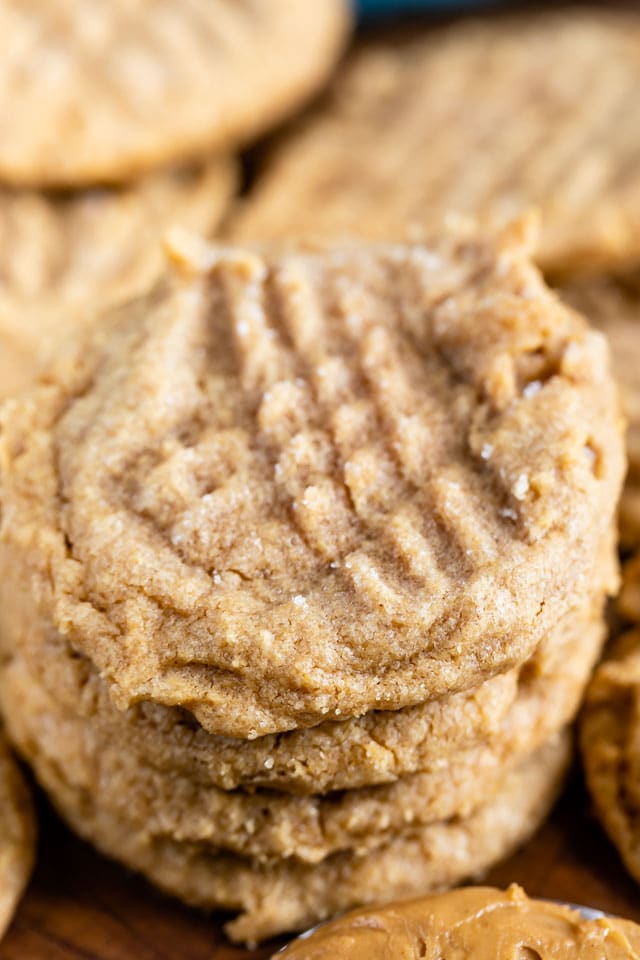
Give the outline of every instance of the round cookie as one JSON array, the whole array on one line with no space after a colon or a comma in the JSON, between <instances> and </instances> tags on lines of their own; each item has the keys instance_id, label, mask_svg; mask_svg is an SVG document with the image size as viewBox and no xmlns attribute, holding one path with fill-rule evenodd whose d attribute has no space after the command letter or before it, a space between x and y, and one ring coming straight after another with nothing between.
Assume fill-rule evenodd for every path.
<instances>
[{"instance_id":1,"label":"round cookie","mask_svg":"<svg viewBox=\"0 0 640 960\"><path fill-rule=\"evenodd\" d=\"M627 419L627 450L629 465L620 508L620 535L623 548L628 549L640 548L640 271L635 270L619 275L603 275L576 281L561 288L561 295L607 335L611 346L614 371L621 388L625 415Z\"/></svg>"},{"instance_id":2,"label":"round cookie","mask_svg":"<svg viewBox=\"0 0 640 960\"><path fill-rule=\"evenodd\" d=\"M142 700L185 707L212 733L248 738L377 709L396 709L470 687L527 659L552 624L597 582L623 472L622 426L604 339L546 289L514 230L495 244L454 234L426 246L348 246L309 252L258 253L186 242L173 254L182 264L146 297L129 304L65 349L31 393L4 405L2 416L2 525L0 616L9 643L30 608L33 629L44 635L56 630L95 663L120 707Z\"/></svg>"},{"instance_id":3,"label":"round cookie","mask_svg":"<svg viewBox=\"0 0 640 960\"><path fill-rule=\"evenodd\" d=\"M619 637L610 654L597 670L588 691L580 728L582 754L588 786L601 821L631 873L640 883L640 838L638 834L638 823L640 805L640 629L636 628Z\"/></svg>"},{"instance_id":4,"label":"round cookie","mask_svg":"<svg viewBox=\"0 0 640 960\"><path fill-rule=\"evenodd\" d=\"M134 745L145 763L159 774L189 778L194 790L263 788L301 795L318 794L392 782L411 773L443 767L452 756L498 737L527 703L536 717L553 701L569 717L573 692L581 689L597 643L602 606L595 598L588 613L585 605L572 609L552 627L529 661L505 674L491 678L477 688L397 711L376 711L354 719L323 724L248 741L210 735L183 710L142 702L122 711L114 709L107 686L86 658L73 652L61 637L42 638L23 618L17 647L5 651L5 658L25 660L18 672L27 671L64 714L81 717L85 729L97 724L116 760ZM603 560L602 582L611 582Z\"/></svg>"},{"instance_id":5,"label":"round cookie","mask_svg":"<svg viewBox=\"0 0 640 960\"><path fill-rule=\"evenodd\" d=\"M614 918L587 919L577 910L556 903L529 899L521 888L513 884L505 892L490 888L470 887L431 897L355 911L321 926L309 936L297 940L281 953L283 960L358 960L365 956L371 960L387 960L391 957L418 958L429 960L511 960L515 958L545 960L626 960L640 952L640 927L630 921Z\"/></svg>"},{"instance_id":6,"label":"round cookie","mask_svg":"<svg viewBox=\"0 0 640 960\"><path fill-rule=\"evenodd\" d=\"M585 270L639 257L640 251L640 176L635 159L640 146L640 123L635 105L640 78L640 15L600 9L537 12L464 21L439 29L408 28L403 33L386 30L357 46L340 72L329 97L308 117L296 122L272 154L230 231L236 241L257 241L305 236L333 238L353 234L390 240L439 228L453 214L469 215L486 222L502 221L534 205L542 212L543 231L537 253L541 266L555 272ZM593 96L584 95L597 77Z\"/></svg>"},{"instance_id":7,"label":"round cookie","mask_svg":"<svg viewBox=\"0 0 640 960\"><path fill-rule=\"evenodd\" d=\"M144 824L150 836L171 838L266 860L285 857L314 864L343 849L362 853L383 845L410 825L418 825L468 814L497 791L508 770L516 766L574 718L604 638L604 623L590 611L576 611L575 634L559 653L565 670L531 679L491 740L439 759L419 773L398 779L393 784L332 793L326 796L293 797L271 791L224 791L198 783L190 774L157 770L129 726L118 728L118 718L97 713L89 718L58 704L18 656L0 675L0 692L11 736L28 760L37 766L39 753L65 771L65 777L75 789L99 794L101 807Z\"/></svg>"},{"instance_id":8,"label":"round cookie","mask_svg":"<svg viewBox=\"0 0 640 960\"><path fill-rule=\"evenodd\" d=\"M288 930L303 929L336 912L365 903L418 895L447 888L473 876L478 876L527 840L544 820L561 787L571 756L570 737L565 734L546 745L521 767L508 773L498 794L469 817L414 828L364 856L347 853L338 854L315 866L287 861L264 865L230 854L215 854L199 845L151 838L145 826L115 815L101 806L99 794L79 790L68 784L60 767L39 756L35 762L36 774L58 808L75 830L106 853L141 873L164 890L196 906L241 912L225 929L232 940L255 942Z\"/></svg>"},{"instance_id":9,"label":"round cookie","mask_svg":"<svg viewBox=\"0 0 640 960\"><path fill-rule=\"evenodd\" d=\"M30 797L25 783L7 749L4 739L0 734L0 940L4 934L13 916L16 907L30 876L35 856L35 821Z\"/></svg>"},{"instance_id":10,"label":"round cookie","mask_svg":"<svg viewBox=\"0 0 640 960\"><path fill-rule=\"evenodd\" d=\"M327 0L311 5L305 0L199 0L139 0L133 5L126 0L40 0L27 6L4 0L0 5L0 114L2 118L0 177L6 183L23 186L76 186L125 180L165 164L194 160L206 153L231 150L276 123L322 85L340 53L350 24L346 0Z\"/></svg>"},{"instance_id":11,"label":"round cookie","mask_svg":"<svg viewBox=\"0 0 640 960\"><path fill-rule=\"evenodd\" d=\"M44 355L78 323L121 300L143 292L154 282L163 267L162 236L169 228L178 225L210 234L216 229L232 197L237 182L237 164L231 158L212 160L202 168L151 175L127 187L55 194L0 188L0 400L31 382Z\"/></svg>"}]
</instances>

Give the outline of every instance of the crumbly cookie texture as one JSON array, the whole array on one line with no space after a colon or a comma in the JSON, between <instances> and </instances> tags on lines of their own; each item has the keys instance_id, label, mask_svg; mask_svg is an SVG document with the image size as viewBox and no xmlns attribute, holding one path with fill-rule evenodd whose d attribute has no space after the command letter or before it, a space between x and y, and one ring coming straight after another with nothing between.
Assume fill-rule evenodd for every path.
<instances>
[{"instance_id":1,"label":"crumbly cookie texture","mask_svg":"<svg viewBox=\"0 0 640 960\"><path fill-rule=\"evenodd\" d=\"M568 283L561 288L563 298L582 313L607 335L612 351L614 372L621 387L624 411L627 421L627 451L629 464L620 507L620 534L622 547L628 550L640 547L640 271L636 269L622 273L601 275Z\"/></svg>"},{"instance_id":2,"label":"crumbly cookie texture","mask_svg":"<svg viewBox=\"0 0 640 960\"><path fill-rule=\"evenodd\" d=\"M32 381L43 359L75 326L120 301L147 290L163 270L162 235L170 228L180 226L209 235L216 230L236 188L237 162L228 158L212 160L201 168L152 174L124 188L105 188L66 193L44 193L31 190L0 188L0 400Z\"/></svg>"},{"instance_id":3,"label":"crumbly cookie texture","mask_svg":"<svg viewBox=\"0 0 640 960\"><path fill-rule=\"evenodd\" d=\"M267 862L281 857L315 864L342 850L361 854L384 845L409 827L470 814L498 791L506 774L573 720L605 637L600 604L595 619L592 608L574 611L572 622L564 625L572 636L558 640L556 670L528 677L518 698L490 740L437 759L420 772L397 779L395 783L299 798L270 791L226 791L200 782L189 773L158 769L131 725L123 724L106 697L106 710L91 713L59 704L18 654L0 672L0 695L10 735L37 769L39 753L64 770L66 779L77 789L98 795L101 807L144 824L150 836L198 843L214 851L229 851ZM77 689L77 701L83 700L83 689ZM67 652L68 670L74 669Z\"/></svg>"},{"instance_id":4,"label":"crumbly cookie texture","mask_svg":"<svg viewBox=\"0 0 640 960\"><path fill-rule=\"evenodd\" d=\"M640 882L640 849L638 831L640 808L640 628L635 628L619 637L610 654L597 670L589 689L582 717L580 733L582 752L588 786L601 820L630 872Z\"/></svg>"},{"instance_id":5,"label":"crumbly cookie texture","mask_svg":"<svg viewBox=\"0 0 640 960\"><path fill-rule=\"evenodd\" d=\"M443 889L482 873L530 837L545 818L562 785L571 756L570 737L565 734L555 738L519 768L508 773L497 795L470 816L411 829L365 856L342 852L314 866L287 860L267 865L230 854L217 854L201 844L149 837L146 826L104 808L97 793L84 791L68 783L64 770L41 754L33 760L37 776L64 817L77 832L105 852L144 874L161 888L191 904L207 908L223 908L241 914L225 928L232 940L254 942L288 930L304 929L327 916L360 904L417 895Z\"/></svg>"},{"instance_id":6,"label":"crumbly cookie texture","mask_svg":"<svg viewBox=\"0 0 640 960\"><path fill-rule=\"evenodd\" d=\"M468 887L440 895L355 911L322 926L308 937L298 939L285 950L281 960L360 960L365 957L375 960L386 960L390 957L401 957L405 960L468 960L512 960L517 957L547 960L621 960L635 956L640 949L640 927L632 922L615 918L586 919L579 911L556 903L529 899L521 888L513 884L505 891L479 887Z\"/></svg>"},{"instance_id":7,"label":"crumbly cookie texture","mask_svg":"<svg viewBox=\"0 0 640 960\"><path fill-rule=\"evenodd\" d=\"M122 181L162 165L194 159L205 153L231 150L280 120L323 84L341 50L350 24L346 0L324 0L319 5L300 0L204 0L136 0L40 0L27 6L3 0L0 6L0 111L3 135L0 150L0 176L5 183L24 186L73 186Z\"/></svg>"},{"instance_id":8,"label":"crumbly cookie texture","mask_svg":"<svg viewBox=\"0 0 640 960\"><path fill-rule=\"evenodd\" d=\"M572 694L580 689L598 643L600 604L593 599L591 615L582 608L571 609L543 639L530 660L505 674L493 677L478 688L398 711L375 711L360 718L340 722L328 720L318 726L260 738L251 741L210 735L183 710L142 702L123 711L115 709L106 684L86 658L71 651L67 642L58 637L42 638L24 613L17 646L3 651L6 661L19 655L36 684L41 686L64 714L81 717L85 729L97 723L116 760L135 744L145 765L150 765L158 774L189 778L195 791L266 788L296 795L308 795L395 782L398 778L421 771L445 768L451 757L498 737L524 708L537 717L554 702L568 718ZM610 582L609 565L603 560L601 582Z\"/></svg>"},{"instance_id":9,"label":"crumbly cookie texture","mask_svg":"<svg viewBox=\"0 0 640 960\"><path fill-rule=\"evenodd\" d=\"M20 773L8 751L3 736L0 740L0 939L4 935L30 876L35 856L35 821L29 793Z\"/></svg>"},{"instance_id":10,"label":"crumbly cookie texture","mask_svg":"<svg viewBox=\"0 0 640 960\"><path fill-rule=\"evenodd\" d=\"M408 29L403 33L386 31L356 47L337 77L331 93L309 117L295 123L276 148L236 220L231 237L243 241L319 236L334 238L354 234L388 240L437 228L453 213L494 223L534 205L542 211L544 227L537 253L542 266L557 273L584 270L632 259L640 253L640 180L635 159L640 141L640 126L634 106L640 81L640 15L600 9L526 14L459 22L441 29ZM600 80L592 96L584 97L585 87L596 74Z\"/></svg>"},{"instance_id":11,"label":"crumbly cookie texture","mask_svg":"<svg viewBox=\"0 0 640 960\"><path fill-rule=\"evenodd\" d=\"M43 636L56 630L95 662L121 708L142 699L187 708L210 733L248 738L377 709L396 709L474 686L528 658L552 623L597 581L604 543L608 543L623 470L622 424L605 341L544 286L513 229L496 244L456 235L416 246L346 246L310 252L266 253L209 246L189 237L172 254L181 264L147 296L124 307L60 354L32 392L3 406L0 448L2 483L0 618L9 642L29 606Z\"/></svg>"}]
</instances>

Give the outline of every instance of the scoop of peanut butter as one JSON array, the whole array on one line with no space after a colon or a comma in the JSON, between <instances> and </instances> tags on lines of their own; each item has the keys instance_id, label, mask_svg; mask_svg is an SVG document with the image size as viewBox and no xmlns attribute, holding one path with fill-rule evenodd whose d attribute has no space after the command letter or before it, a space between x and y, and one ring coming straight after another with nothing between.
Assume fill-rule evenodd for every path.
<instances>
[{"instance_id":1,"label":"scoop of peanut butter","mask_svg":"<svg viewBox=\"0 0 640 960\"><path fill-rule=\"evenodd\" d=\"M513 885L505 891L483 887L468 887L440 895L355 911L320 927L306 939L296 941L284 951L282 960L414 960L562 960L640 960L640 926L629 921L606 918L588 920L575 910L552 903L529 899L520 887Z\"/></svg>"}]
</instances>

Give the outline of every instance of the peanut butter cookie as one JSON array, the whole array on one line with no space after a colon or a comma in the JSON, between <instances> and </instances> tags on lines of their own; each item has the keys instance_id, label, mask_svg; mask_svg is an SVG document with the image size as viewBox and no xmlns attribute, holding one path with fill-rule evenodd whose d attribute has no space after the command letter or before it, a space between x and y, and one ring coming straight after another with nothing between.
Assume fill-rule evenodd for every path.
<instances>
[{"instance_id":1,"label":"peanut butter cookie","mask_svg":"<svg viewBox=\"0 0 640 960\"><path fill-rule=\"evenodd\" d=\"M634 628L619 638L609 656L597 670L589 689L581 723L581 745L588 786L601 820L630 872L640 883L640 847L638 833L640 804L640 628Z\"/></svg>"},{"instance_id":2,"label":"peanut butter cookie","mask_svg":"<svg viewBox=\"0 0 640 960\"><path fill-rule=\"evenodd\" d=\"M0 176L4 182L22 186L73 186L121 181L165 164L191 160L211 151L228 151L274 124L321 86L335 62L347 33L349 20L347 0L324 0L316 5L303 0L205 0L136 0L39 0L26 5L5 0L0 5L0 115L3 121L0 142Z\"/></svg>"},{"instance_id":3,"label":"peanut butter cookie","mask_svg":"<svg viewBox=\"0 0 640 960\"><path fill-rule=\"evenodd\" d=\"M628 549L640 548L640 271L634 270L617 275L603 275L567 283L561 290L562 296L608 336L611 347L615 374L621 387L625 415L627 419L627 449L629 465L620 508L620 535L623 548Z\"/></svg>"},{"instance_id":4,"label":"peanut butter cookie","mask_svg":"<svg viewBox=\"0 0 640 960\"><path fill-rule=\"evenodd\" d=\"M236 242L315 236L334 238L354 234L390 240L437 229L453 214L470 215L486 222L501 221L535 204L542 212L543 230L537 256L543 268L558 273L593 268L635 258L640 254L640 176L636 159L640 146L640 127L636 105L640 76L640 14L599 8L466 20L441 29L409 28L403 34L386 31L354 49L328 97L309 117L297 122L274 151L231 231Z\"/></svg>"},{"instance_id":5,"label":"peanut butter cookie","mask_svg":"<svg viewBox=\"0 0 640 960\"><path fill-rule=\"evenodd\" d=\"M2 738L0 742L0 940L4 934L13 916L17 904L29 879L35 856L35 822L30 797L25 784Z\"/></svg>"},{"instance_id":6,"label":"peanut butter cookie","mask_svg":"<svg viewBox=\"0 0 640 960\"><path fill-rule=\"evenodd\" d=\"M338 852L351 850L361 855L388 842L410 825L417 826L456 816L469 816L481 801L486 803L499 788L506 774L573 720L605 637L600 608L595 619L592 609L574 611L571 641L559 644L556 672L532 677L492 738L470 748L445 755L426 765L421 772L402 777L390 784L298 798L273 791L225 791L202 783L190 773L156 769L130 725L119 725L117 711L86 713L59 705L18 656L0 674L0 692L10 735L36 769L40 755L64 770L67 781L78 790L97 793L101 807L144 824L150 836L197 843L216 851L229 851L264 861L286 858L315 864ZM81 702L84 691L78 688L76 698Z\"/></svg>"},{"instance_id":7,"label":"peanut butter cookie","mask_svg":"<svg viewBox=\"0 0 640 960\"><path fill-rule=\"evenodd\" d=\"M485 681L480 687L396 711L374 711L359 717L247 740L210 735L185 710L142 702L122 711L113 706L108 687L87 658L76 653L60 636L42 636L28 608L23 608L17 642L3 651L6 660L23 659L24 666L11 668L10 673L27 671L55 704L62 715L80 718L85 730L98 724L101 736L118 759L135 745L143 766L150 766L160 775L190 779L192 792L260 788L302 796L395 782L400 777L426 770L443 769L452 757L487 742L494 743L524 710L530 714L532 736L547 706L552 714L559 708L567 720L572 711L572 698L578 696L597 646L601 605L594 585L594 599L570 610L545 636L530 659L518 667ZM612 547L603 559L600 583L611 583Z\"/></svg>"},{"instance_id":8,"label":"peanut butter cookie","mask_svg":"<svg viewBox=\"0 0 640 960\"><path fill-rule=\"evenodd\" d=\"M566 734L555 738L519 768L508 773L497 795L469 816L411 829L368 854L340 853L314 865L285 861L267 865L230 854L215 853L199 844L150 837L146 824L115 815L101 806L99 794L78 789L69 784L60 765L50 763L44 755L35 760L36 773L62 814L79 834L96 844L103 851L139 871L163 889L198 907L227 909L241 914L225 928L232 940L254 942L288 930L303 929L333 913L365 903L417 895L443 889L482 873L530 837L544 819L561 787L570 758L570 739Z\"/></svg>"},{"instance_id":9,"label":"peanut butter cookie","mask_svg":"<svg viewBox=\"0 0 640 960\"><path fill-rule=\"evenodd\" d=\"M5 404L2 416L2 525L0 613L8 642L20 631L21 610L31 607L42 636L57 631L95 663L120 708L141 700L185 707L210 733L249 738L378 709L397 709L468 688L529 658L548 629L597 579L610 534L624 466L621 420L605 340L545 287L514 230L495 243L453 233L427 246L344 246L309 252L272 253L208 246L188 237L172 254L180 263L149 295L124 307L64 350L31 394Z\"/></svg>"},{"instance_id":10,"label":"peanut butter cookie","mask_svg":"<svg viewBox=\"0 0 640 960\"><path fill-rule=\"evenodd\" d=\"M236 164L231 158L212 161L202 168L151 175L125 188L91 190L56 194L25 190L0 189L0 400L32 380L44 356L78 323L125 298L145 291L163 269L162 236L170 227L181 226L209 234L216 229L233 194L237 177Z\"/></svg>"}]
</instances>

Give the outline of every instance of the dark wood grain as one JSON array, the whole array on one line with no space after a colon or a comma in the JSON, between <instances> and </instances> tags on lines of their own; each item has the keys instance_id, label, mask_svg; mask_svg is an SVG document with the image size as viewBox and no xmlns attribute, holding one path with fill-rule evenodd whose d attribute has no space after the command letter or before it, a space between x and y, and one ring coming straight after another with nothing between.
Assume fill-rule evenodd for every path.
<instances>
[{"instance_id":1,"label":"dark wood grain","mask_svg":"<svg viewBox=\"0 0 640 960\"><path fill-rule=\"evenodd\" d=\"M10 932L0 947L0 960L177 960L260 960L270 956L279 944L273 943L251 952L232 947L223 939L221 917L205 917L161 896L139 879L101 857L67 831L48 810L43 810L40 862L27 895ZM528 846L494 870L488 880L502 886L516 880L532 895L577 902L640 921L640 890L624 871L615 853L591 812L582 784L576 777L549 822Z\"/></svg>"}]
</instances>

